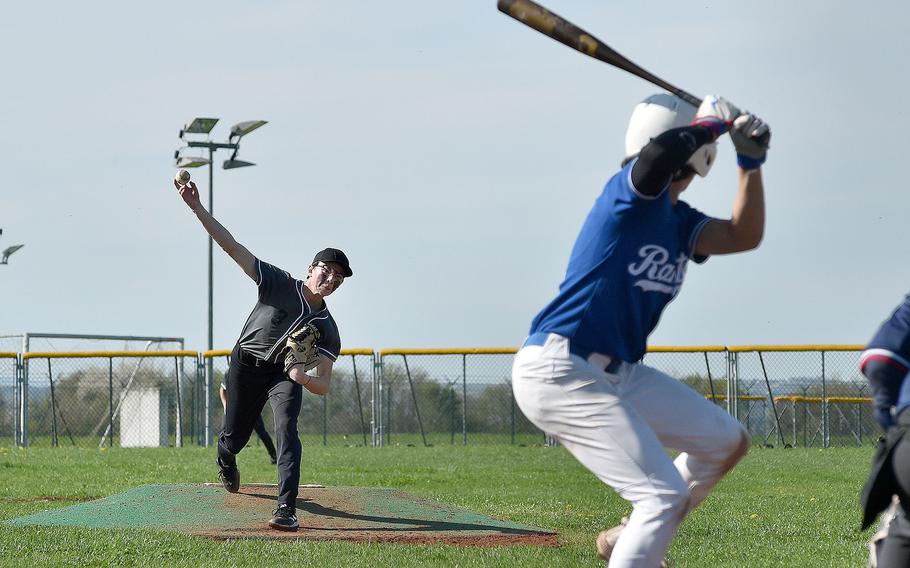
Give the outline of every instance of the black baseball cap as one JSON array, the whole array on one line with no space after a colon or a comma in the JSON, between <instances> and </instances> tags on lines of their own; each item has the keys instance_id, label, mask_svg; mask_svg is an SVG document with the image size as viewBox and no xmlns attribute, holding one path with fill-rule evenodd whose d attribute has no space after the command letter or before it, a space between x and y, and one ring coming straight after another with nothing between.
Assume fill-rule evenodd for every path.
<instances>
[{"instance_id":1,"label":"black baseball cap","mask_svg":"<svg viewBox=\"0 0 910 568\"><path fill-rule=\"evenodd\" d=\"M312 264L316 264L318 262L331 262L336 263L342 266L345 277L351 277L353 273L350 267L349 261L346 255L341 250L333 248L326 248L315 255Z\"/></svg>"}]
</instances>

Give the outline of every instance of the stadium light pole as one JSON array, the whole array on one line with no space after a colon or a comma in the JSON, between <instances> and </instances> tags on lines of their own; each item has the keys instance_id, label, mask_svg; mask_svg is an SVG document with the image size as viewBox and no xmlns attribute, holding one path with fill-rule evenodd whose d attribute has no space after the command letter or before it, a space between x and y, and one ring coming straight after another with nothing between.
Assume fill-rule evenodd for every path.
<instances>
[{"instance_id":1,"label":"stadium light pole","mask_svg":"<svg viewBox=\"0 0 910 568\"><path fill-rule=\"evenodd\" d=\"M177 168L193 168L208 165L209 182L208 186L209 190L208 209L210 214L214 215L213 197L214 193L213 187L214 153L219 149L233 150L231 157L223 162L224 170L256 165L252 163L236 159L242 137L266 124L263 120L244 121L233 125L227 142L214 142L210 140L209 134L218 122L219 118L193 118L179 131L179 137L182 141L187 134L206 134L206 140L186 140L186 148L199 148L208 150L208 157L181 156L182 148L175 151L174 156ZM209 235L208 242L208 302L207 347L209 351L213 350L213 240ZM213 377L211 357L206 364L207 384L210 385ZM205 445L210 443L209 413L207 410ZM208 401L208 393L205 400Z\"/></svg>"}]
</instances>

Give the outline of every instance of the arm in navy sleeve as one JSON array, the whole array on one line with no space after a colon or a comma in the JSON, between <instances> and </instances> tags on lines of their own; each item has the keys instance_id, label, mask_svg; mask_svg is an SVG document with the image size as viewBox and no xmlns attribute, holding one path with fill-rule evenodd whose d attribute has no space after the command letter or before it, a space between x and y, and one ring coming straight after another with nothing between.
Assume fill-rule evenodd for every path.
<instances>
[{"instance_id":1,"label":"arm in navy sleeve","mask_svg":"<svg viewBox=\"0 0 910 568\"><path fill-rule=\"evenodd\" d=\"M881 325L860 358L860 371L869 380L876 417L883 428L887 429L895 421L891 411L900 401L902 385L910 369L910 304L909 294L885 322Z\"/></svg>"},{"instance_id":2,"label":"arm in navy sleeve","mask_svg":"<svg viewBox=\"0 0 910 568\"><path fill-rule=\"evenodd\" d=\"M909 369L904 364L885 353L868 354L868 351L861 360L861 371L869 381L872 392L873 406L876 419L885 431L894 424L894 417L891 410L898 402L901 387Z\"/></svg>"},{"instance_id":3,"label":"arm in navy sleeve","mask_svg":"<svg viewBox=\"0 0 910 568\"><path fill-rule=\"evenodd\" d=\"M683 168L691 156L703 145L712 142L716 136L709 128L702 126L687 126L669 130L652 139L641 151L631 173L633 184L640 193L651 196L657 195L664 189L674 173Z\"/></svg>"}]
</instances>

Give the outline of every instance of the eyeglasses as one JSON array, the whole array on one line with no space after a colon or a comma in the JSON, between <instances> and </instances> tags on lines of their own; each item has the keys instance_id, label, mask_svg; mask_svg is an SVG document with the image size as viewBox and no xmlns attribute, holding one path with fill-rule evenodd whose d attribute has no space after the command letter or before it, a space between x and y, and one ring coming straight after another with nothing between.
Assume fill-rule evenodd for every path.
<instances>
[{"instance_id":1,"label":"eyeglasses","mask_svg":"<svg viewBox=\"0 0 910 568\"><path fill-rule=\"evenodd\" d=\"M320 268L327 274L331 276L337 280L344 279L345 275L344 272L335 269L323 263L317 263L316 266Z\"/></svg>"}]
</instances>

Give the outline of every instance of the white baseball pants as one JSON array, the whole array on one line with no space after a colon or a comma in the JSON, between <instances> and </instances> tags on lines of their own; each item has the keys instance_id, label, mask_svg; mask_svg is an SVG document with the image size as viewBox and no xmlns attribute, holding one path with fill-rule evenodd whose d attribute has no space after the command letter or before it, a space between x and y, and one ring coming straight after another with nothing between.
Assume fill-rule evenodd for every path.
<instances>
[{"instance_id":1,"label":"white baseball pants","mask_svg":"<svg viewBox=\"0 0 910 568\"><path fill-rule=\"evenodd\" d=\"M629 521L616 544L609 562L610 568L657 567L664 557L682 520L747 452L750 440L744 428L726 412L687 386L655 369L639 364L622 363L613 375L590 363L603 356L593 355L586 360L569 353L568 339L551 333L543 346L531 345L521 348L514 361L512 376L516 402L529 420L546 433L556 437L580 462L633 506ZM675 460L670 460L665 448L682 451Z\"/></svg>"}]
</instances>

